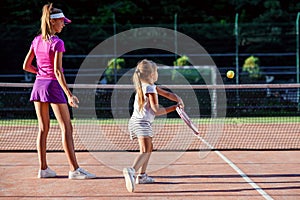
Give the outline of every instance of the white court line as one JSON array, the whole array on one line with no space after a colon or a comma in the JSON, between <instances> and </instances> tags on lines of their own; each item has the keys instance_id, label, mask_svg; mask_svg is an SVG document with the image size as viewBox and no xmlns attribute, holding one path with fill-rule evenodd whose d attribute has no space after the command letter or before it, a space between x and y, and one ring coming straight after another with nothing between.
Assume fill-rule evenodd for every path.
<instances>
[{"instance_id":1,"label":"white court line","mask_svg":"<svg viewBox=\"0 0 300 200\"><path fill-rule=\"evenodd\" d=\"M249 184L258 192L266 199L268 200L272 200L274 199L270 196L261 188L253 181L239 168L230 160L220 152L217 150L215 150L215 153L218 155L234 169L245 181Z\"/></svg>"},{"instance_id":2,"label":"white court line","mask_svg":"<svg viewBox=\"0 0 300 200\"><path fill-rule=\"evenodd\" d=\"M219 151L217 150L213 151L220 157L236 171L245 181L249 184L259 193L266 199L268 200L272 200L274 199L270 196L261 188L253 181L238 167L230 160L224 155ZM209 148L214 149L216 149L201 137L199 135L198 137L199 139L206 144Z\"/></svg>"}]
</instances>

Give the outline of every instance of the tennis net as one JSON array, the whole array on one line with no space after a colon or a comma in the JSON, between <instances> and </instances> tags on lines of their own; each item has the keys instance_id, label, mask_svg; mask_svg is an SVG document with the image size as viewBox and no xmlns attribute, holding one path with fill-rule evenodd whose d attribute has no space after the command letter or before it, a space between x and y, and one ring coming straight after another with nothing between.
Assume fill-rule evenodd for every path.
<instances>
[{"instance_id":1,"label":"tennis net","mask_svg":"<svg viewBox=\"0 0 300 200\"><path fill-rule=\"evenodd\" d=\"M291 150L300 149L300 129L299 84L264 84L262 85L165 85L164 88L177 94L182 97L185 103L185 110L192 120L198 126L202 137L212 145L213 149L224 150ZM79 84L77 85L69 85L75 95L79 97L80 105L78 109L70 109L74 130L75 150L80 151L135 151L139 149L137 142L130 140L127 126L132 110L134 91L132 85L89 85ZM0 83L0 151L36 151L36 137L38 130L38 126L33 105L29 100L32 84L8 83ZM153 141L155 150L168 151L203 150L207 149L184 123L175 112L163 116L157 117L153 124L154 137ZM62 151L61 136L60 129L50 108L51 126L48 138L48 149L52 151ZM172 101L160 97L160 105L165 106L172 105Z\"/></svg>"}]
</instances>

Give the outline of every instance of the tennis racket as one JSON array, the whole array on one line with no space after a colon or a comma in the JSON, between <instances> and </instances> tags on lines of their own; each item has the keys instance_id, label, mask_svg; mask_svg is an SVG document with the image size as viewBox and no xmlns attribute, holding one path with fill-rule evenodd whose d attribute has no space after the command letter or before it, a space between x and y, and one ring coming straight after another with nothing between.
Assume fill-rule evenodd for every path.
<instances>
[{"instance_id":1,"label":"tennis racket","mask_svg":"<svg viewBox=\"0 0 300 200\"><path fill-rule=\"evenodd\" d=\"M200 134L199 130L198 129L195 124L194 124L186 113L183 109L184 108L177 107L176 110L178 114L188 127L192 129L195 135L199 136Z\"/></svg>"}]
</instances>

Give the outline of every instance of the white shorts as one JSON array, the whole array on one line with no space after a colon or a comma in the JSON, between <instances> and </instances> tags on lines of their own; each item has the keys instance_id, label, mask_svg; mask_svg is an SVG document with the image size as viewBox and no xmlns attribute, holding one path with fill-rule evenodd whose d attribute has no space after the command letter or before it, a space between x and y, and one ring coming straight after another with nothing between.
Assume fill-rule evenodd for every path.
<instances>
[{"instance_id":1,"label":"white shorts","mask_svg":"<svg viewBox=\"0 0 300 200\"><path fill-rule=\"evenodd\" d=\"M148 121L139 119L132 117L129 121L128 130L129 128L130 135L130 139L132 140L140 137L144 137L148 136L149 137L153 137L153 133L151 123Z\"/></svg>"}]
</instances>

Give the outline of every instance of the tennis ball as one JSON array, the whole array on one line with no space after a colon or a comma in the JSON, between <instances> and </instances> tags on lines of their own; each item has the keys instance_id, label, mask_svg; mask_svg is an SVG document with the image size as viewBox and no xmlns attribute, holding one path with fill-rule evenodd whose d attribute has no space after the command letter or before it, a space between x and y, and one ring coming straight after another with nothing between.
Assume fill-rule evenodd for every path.
<instances>
[{"instance_id":1,"label":"tennis ball","mask_svg":"<svg viewBox=\"0 0 300 200\"><path fill-rule=\"evenodd\" d=\"M226 73L227 78L232 79L233 78L235 74L234 71L231 70L227 71L227 75Z\"/></svg>"}]
</instances>

